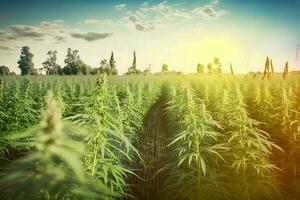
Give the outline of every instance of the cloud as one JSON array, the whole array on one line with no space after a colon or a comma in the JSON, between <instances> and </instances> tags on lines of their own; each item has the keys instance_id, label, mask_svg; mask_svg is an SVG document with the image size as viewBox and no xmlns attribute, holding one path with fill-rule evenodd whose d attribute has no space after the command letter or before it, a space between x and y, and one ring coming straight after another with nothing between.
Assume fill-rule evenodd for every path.
<instances>
[{"instance_id":1,"label":"cloud","mask_svg":"<svg viewBox=\"0 0 300 200\"><path fill-rule=\"evenodd\" d=\"M64 36L57 35L55 36L54 37L56 41L56 43L62 43L67 41L67 37L65 36Z\"/></svg>"},{"instance_id":2,"label":"cloud","mask_svg":"<svg viewBox=\"0 0 300 200\"><path fill-rule=\"evenodd\" d=\"M219 0L212 0L211 3L212 4L218 4L219 2Z\"/></svg>"},{"instance_id":3,"label":"cloud","mask_svg":"<svg viewBox=\"0 0 300 200\"><path fill-rule=\"evenodd\" d=\"M124 24L122 23L121 22L121 21L109 19L86 19L81 21L78 23L83 24L88 24L86 25L95 24L99 25L112 26L118 26Z\"/></svg>"},{"instance_id":4,"label":"cloud","mask_svg":"<svg viewBox=\"0 0 300 200\"><path fill-rule=\"evenodd\" d=\"M100 22L100 20L96 19L88 19L81 21L81 23L86 24L96 24Z\"/></svg>"},{"instance_id":5,"label":"cloud","mask_svg":"<svg viewBox=\"0 0 300 200\"><path fill-rule=\"evenodd\" d=\"M69 33L72 30L64 26L64 21L62 20L53 20L51 21L42 21L38 26L20 24L12 25L9 26L4 28L5 29L0 29L0 41L2 41L6 43L17 41L31 41L29 42L38 41L53 41L57 43L67 42L65 41L69 38Z\"/></svg>"},{"instance_id":6,"label":"cloud","mask_svg":"<svg viewBox=\"0 0 300 200\"><path fill-rule=\"evenodd\" d=\"M137 23L141 21L142 20L138 19L140 18L135 15L129 15L128 17L129 21L133 23Z\"/></svg>"},{"instance_id":7,"label":"cloud","mask_svg":"<svg viewBox=\"0 0 300 200\"><path fill-rule=\"evenodd\" d=\"M64 21L62 20L53 20L51 21L43 21L37 26L20 24L12 25L0 30L0 41L8 42L13 41L27 40L32 41L44 41L53 40L57 43L61 42L65 42L67 38L65 33L61 31L68 29L64 27Z\"/></svg>"},{"instance_id":8,"label":"cloud","mask_svg":"<svg viewBox=\"0 0 300 200\"><path fill-rule=\"evenodd\" d=\"M128 19L132 24L134 24L136 30L139 31L149 31L154 30L158 25L159 27L160 23L159 21L148 21L142 22L142 20L138 17L135 15L130 15L129 14Z\"/></svg>"},{"instance_id":9,"label":"cloud","mask_svg":"<svg viewBox=\"0 0 300 200\"><path fill-rule=\"evenodd\" d=\"M135 24L135 26L136 30L141 31L147 31L154 30L155 29L155 25L151 25L147 24L146 25L139 23Z\"/></svg>"},{"instance_id":10,"label":"cloud","mask_svg":"<svg viewBox=\"0 0 300 200\"><path fill-rule=\"evenodd\" d=\"M80 30L74 29L64 26L64 20L53 20L51 21L42 21L38 26L28 25L10 25L4 29L0 29L0 40L3 45L3 41L8 44L15 41L31 41L29 42L38 41L48 41L58 43L62 43L67 41L70 37L83 39L87 41L93 41L106 38L111 36L114 34L109 32L105 33L88 32L86 33L81 32ZM104 23L104 20L96 20L92 21L84 20L88 23L95 22L100 23ZM9 50L9 48L5 46L1 46L1 50ZM105 23L109 23L107 20Z\"/></svg>"},{"instance_id":11,"label":"cloud","mask_svg":"<svg viewBox=\"0 0 300 200\"><path fill-rule=\"evenodd\" d=\"M55 20L51 21L43 21L41 22L41 26L44 28L54 28L54 29L63 27L64 25L63 26L64 21L62 20Z\"/></svg>"},{"instance_id":12,"label":"cloud","mask_svg":"<svg viewBox=\"0 0 300 200\"><path fill-rule=\"evenodd\" d=\"M213 5L204 5L206 6L199 7L192 10L191 12L195 17L199 17L205 20L208 19L218 19L220 17L230 13L229 11L222 9L224 10L220 10L216 9Z\"/></svg>"},{"instance_id":13,"label":"cloud","mask_svg":"<svg viewBox=\"0 0 300 200\"><path fill-rule=\"evenodd\" d=\"M118 4L114 6L116 8L114 9L120 10L124 9L126 6L126 4L124 3L120 4Z\"/></svg>"},{"instance_id":14,"label":"cloud","mask_svg":"<svg viewBox=\"0 0 300 200\"><path fill-rule=\"evenodd\" d=\"M9 25L8 32L11 34L7 34L7 39L13 40L21 38L32 38L32 39L40 41L40 40L44 40L46 34L39 29L38 27L27 25L11 25L10 27Z\"/></svg>"},{"instance_id":15,"label":"cloud","mask_svg":"<svg viewBox=\"0 0 300 200\"><path fill-rule=\"evenodd\" d=\"M99 33L93 32L89 32L87 33L71 33L70 36L74 38L78 38L83 39L90 42L93 41L101 39L104 39L112 36L114 34L112 33Z\"/></svg>"},{"instance_id":16,"label":"cloud","mask_svg":"<svg viewBox=\"0 0 300 200\"><path fill-rule=\"evenodd\" d=\"M0 50L5 51L11 51L14 49L8 46L6 46L0 45Z\"/></svg>"},{"instance_id":17,"label":"cloud","mask_svg":"<svg viewBox=\"0 0 300 200\"><path fill-rule=\"evenodd\" d=\"M142 3L139 7L134 10L128 10L125 15L121 18L116 20L108 19L87 19L80 22L80 23L85 24L93 24L104 25L109 27L114 26L118 26L129 25L133 26L135 30L140 31L149 31L157 29L161 26L172 25L177 25L188 24L188 22L193 22L197 23L212 20L216 20L221 17L230 13L228 10L223 9L219 8L219 0L209 0L209 2L205 4L199 6L195 6L188 9L179 4L174 4L164 1L155 4L147 2ZM117 9L122 9L126 7L126 4L119 4L114 7Z\"/></svg>"},{"instance_id":18,"label":"cloud","mask_svg":"<svg viewBox=\"0 0 300 200\"><path fill-rule=\"evenodd\" d=\"M206 4L189 9L182 7L178 4L171 4L166 1L161 2L157 4L150 4L146 2L142 4L140 8L136 9L137 10L127 12L128 18L131 23L133 23L137 30L153 30L159 24L151 24L151 28L146 29L141 27L145 27L150 22L154 22L159 21L161 25L174 24L182 22L185 20L198 22L208 20L215 20L225 15L231 13L227 10L218 8L219 0L212 0L211 2Z\"/></svg>"}]
</instances>

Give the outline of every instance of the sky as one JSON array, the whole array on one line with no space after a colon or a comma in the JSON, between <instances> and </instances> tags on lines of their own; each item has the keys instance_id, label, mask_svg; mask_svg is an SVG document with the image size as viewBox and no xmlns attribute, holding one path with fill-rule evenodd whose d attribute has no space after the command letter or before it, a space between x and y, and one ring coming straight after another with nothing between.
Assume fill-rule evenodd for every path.
<instances>
[{"instance_id":1,"label":"sky","mask_svg":"<svg viewBox=\"0 0 300 200\"><path fill-rule=\"evenodd\" d=\"M82 60L92 67L99 67L101 60L108 59L113 50L119 74L125 73L132 63L134 50L136 51L138 68L142 70L151 65L151 71L156 72L160 71L163 64L167 64L169 69L188 73L196 71L197 63L207 64L213 61L214 57L219 57L224 71L228 73L230 62L238 73L245 73L251 71L262 71L265 60L268 55L272 59L275 70L281 72L285 62L289 61L291 70L300 70L300 51L299 55L299 61L296 62L296 46L300 41L300 0L179 0L160 1L156 0L143 1L133 0L129 1L115 0L106 1L101 0L0 0L0 64L8 67L15 72L20 73L17 64L22 46L29 46L31 51L34 55L33 60L35 67L40 68L45 60L48 50L58 50L58 63L63 67L67 48L77 49Z\"/></svg>"}]
</instances>

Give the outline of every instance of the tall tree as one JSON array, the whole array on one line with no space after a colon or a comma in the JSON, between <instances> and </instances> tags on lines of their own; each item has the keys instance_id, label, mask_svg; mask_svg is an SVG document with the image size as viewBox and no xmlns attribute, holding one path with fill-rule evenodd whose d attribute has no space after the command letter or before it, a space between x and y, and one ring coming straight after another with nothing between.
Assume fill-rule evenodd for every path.
<instances>
[{"instance_id":1,"label":"tall tree","mask_svg":"<svg viewBox=\"0 0 300 200\"><path fill-rule=\"evenodd\" d=\"M210 62L207 66L207 70L208 74L211 74L212 72L212 64Z\"/></svg>"},{"instance_id":2,"label":"tall tree","mask_svg":"<svg viewBox=\"0 0 300 200\"><path fill-rule=\"evenodd\" d=\"M168 72L168 65L164 64L163 63L162 69L162 73L164 73Z\"/></svg>"},{"instance_id":3,"label":"tall tree","mask_svg":"<svg viewBox=\"0 0 300 200\"><path fill-rule=\"evenodd\" d=\"M230 64L230 70L232 75L234 75L234 72L233 67L231 61Z\"/></svg>"},{"instance_id":4,"label":"tall tree","mask_svg":"<svg viewBox=\"0 0 300 200\"><path fill-rule=\"evenodd\" d=\"M203 74L205 69L205 66L202 64L198 63L197 66L197 73L199 74Z\"/></svg>"},{"instance_id":5,"label":"tall tree","mask_svg":"<svg viewBox=\"0 0 300 200\"><path fill-rule=\"evenodd\" d=\"M109 75L110 71L110 66L107 61L108 60L104 59L102 61L101 59L99 71L101 74L105 74L104 73L108 75Z\"/></svg>"},{"instance_id":6,"label":"tall tree","mask_svg":"<svg viewBox=\"0 0 300 200\"><path fill-rule=\"evenodd\" d=\"M128 67L128 72L125 74L137 74L141 73L141 71L137 69L136 64L136 53L134 50L134 56L132 65L129 69Z\"/></svg>"},{"instance_id":7,"label":"tall tree","mask_svg":"<svg viewBox=\"0 0 300 200\"><path fill-rule=\"evenodd\" d=\"M269 57L266 58L266 59L264 71L263 75L263 79L266 78L268 79L269 78L270 68L270 64Z\"/></svg>"},{"instance_id":8,"label":"tall tree","mask_svg":"<svg viewBox=\"0 0 300 200\"><path fill-rule=\"evenodd\" d=\"M72 52L71 48L68 48L66 58L64 61L66 64L66 65L63 69L63 73L67 75L87 74L88 68L91 68L85 64L80 58L79 55L79 51L77 50L73 50Z\"/></svg>"},{"instance_id":9,"label":"tall tree","mask_svg":"<svg viewBox=\"0 0 300 200\"><path fill-rule=\"evenodd\" d=\"M283 78L286 79L289 71L289 66L287 61L285 64L285 65L283 73Z\"/></svg>"},{"instance_id":10,"label":"tall tree","mask_svg":"<svg viewBox=\"0 0 300 200\"><path fill-rule=\"evenodd\" d=\"M116 61L115 61L113 52L111 52L111 55L109 63L110 67L110 74L115 75L117 74L116 63Z\"/></svg>"},{"instance_id":11,"label":"tall tree","mask_svg":"<svg viewBox=\"0 0 300 200\"><path fill-rule=\"evenodd\" d=\"M215 57L213 62L215 67L214 69L215 73L220 74L222 73L222 65L219 58Z\"/></svg>"},{"instance_id":12,"label":"tall tree","mask_svg":"<svg viewBox=\"0 0 300 200\"><path fill-rule=\"evenodd\" d=\"M45 71L47 75L55 75L60 74L61 68L56 62L57 60L57 51L55 50L53 51L51 50L47 52L47 56L48 56L45 62L42 63L43 67L43 68Z\"/></svg>"},{"instance_id":13,"label":"tall tree","mask_svg":"<svg viewBox=\"0 0 300 200\"><path fill-rule=\"evenodd\" d=\"M135 71L136 69L136 52L134 50L134 55L132 67Z\"/></svg>"},{"instance_id":14,"label":"tall tree","mask_svg":"<svg viewBox=\"0 0 300 200\"><path fill-rule=\"evenodd\" d=\"M71 48L68 48L66 57L64 61L66 65L65 66L63 69L63 73L67 75L73 74L71 72L71 67L74 62L74 59Z\"/></svg>"},{"instance_id":15,"label":"tall tree","mask_svg":"<svg viewBox=\"0 0 300 200\"><path fill-rule=\"evenodd\" d=\"M19 67L21 71L21 75L24 75L35 74L36 72L35 68L34 70L34 65L32 61L32 59L34 55L30 52L30 48L27 46L23 46L21 50L20 60L18 62Z\"/></svg>"},{"instance_id":16,"label":"tall tree","mask_svg":"<svg viewBox=\"0 0 300 200\"><path fill-rule=\"evenodd\" d=\"M79 54L78 56L79 51L77 50L73 50L72 55L73 61L71 65L71 74L76 75L79 73L79 65L78 67L77 62L79 59Z\"/></svg>"}]
</instances>

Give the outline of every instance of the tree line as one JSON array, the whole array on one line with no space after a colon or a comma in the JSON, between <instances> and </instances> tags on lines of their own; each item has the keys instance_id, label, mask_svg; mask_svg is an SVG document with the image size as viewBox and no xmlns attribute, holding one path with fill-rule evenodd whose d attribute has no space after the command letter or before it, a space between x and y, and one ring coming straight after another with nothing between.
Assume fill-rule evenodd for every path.
<instances>
[{"instance_id":1,"label":"tree line","mask_svg":"<svg viewBox=\"0 0 300 200\"><path fill-rule=\"evenodd\" d=\"M116 66L116 62L112 51L109 62L105 59L101 60L99 68L93 68L83 62L79 55L79 51L75 49L75 50L68 48L66 56L64 60L65 66L60 66L57 62L57 50L50 50L47 52L47 56L46 60L42 64L42 68L36 68L33 61L34 54L30 52L30 47L24 45L21 50L19 61L17 63L22 75L37 75L43 72L47 75L82 75L93 74L104 73L108 75L117 75L118 73ZM133 55L133 61L131 67L128 68L127 74L137 74L144 73L148 72L148 68L142 72L141 70L137 69L136 53L134 50ZM12 75L16 73L10 72L9 68L5 66L0 66L0 75Z\"/></svg>"},{"instance_id":2,"label":"tree line","mask_svg":"<svg viewBox=\"0 0 300 200\"><path fill-rule=\"evenodd\" d=\"M93 68L83 62L79 55L79 51L75 49L75 51L68 47L66 57L64 60L65 66L60 66L57 62L57 50L49 50L47 53L47 58L42 64L42 68L35 68L32 60L34 55L30 51L30 47L25 46L21 48L20 58L18 62L18 67L21 71L21 75L37 75L42 72L45 72L46 75L80 75L95 74L104 73L108 75L117 75L118 73L116 66L116 62L114 57L114 53L112 51L109 61L106 59L101 60L99 68ZM215 57L212 62L211 62L206 66L198 62L196 70L198 74L202 74L206 72L209 74L222 74L222 64L219 58ZM136 53L134 50L132 65L128 69L125 75L134 74L151 74L151 66L142 71L137 68L137 62ZM268 79L270 75L275 73L272 60L267 57L264 68L263 73L259 72L255 73L254 72L250 72L253 76L254 79L257 74L263 74L263 79ZM15 72L10 72L9 68L4 66L0 66L0 75L15 75ZM169 71L169 68L167 64L163 64L160 72L164 74L168 73L179 74L182 72L173 71ZM283 72L283 78L285 79L289 71L288 61L286 63ZM230 62L230 73L234 75L233 65Z\"/></svg>"}]
</instances>

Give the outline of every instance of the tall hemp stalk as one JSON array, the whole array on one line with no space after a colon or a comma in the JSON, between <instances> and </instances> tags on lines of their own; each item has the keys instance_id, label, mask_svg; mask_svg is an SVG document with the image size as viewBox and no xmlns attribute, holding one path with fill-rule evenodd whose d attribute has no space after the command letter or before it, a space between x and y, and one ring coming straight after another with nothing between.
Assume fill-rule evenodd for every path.
<instances>
[{"instance_id":1,"label":"tall hemp stalk","mask_svg":"<svg viewBox=\"0 0 300 200\"><path fill-rule=\"evenodd\" d=\"M225 157L232 171L228 173L228 190L232 191L230 199L249 200L254 199L274 199L278 198L279 193L276 187L277 186L275 173L277 169L270 159L271 151L272 148L282 149L271 141L268 133L260 129L259 128L260 122L250 118L246 110L246 106L243 95L240 90L238 85L233 85L229 94L225 91L223 99L228 99L228 100L223 107L224 111L224 115L221 119L221 123L224 124L224 132L227 138L227 143L230 148L228 155Z\"/></svg>"},{"instance_id":2,"label":"tall hemp stalk","mask_svg":"<svg viewBox=\"0 0 300 200\"><path fill-rule=\"evenodd\" d=\"M299 149L300 141L300 113L297 107L298 100L296 95L293 91L291 87L286 85L282 87L281 100L279 106L275 109L276 113L274 118L276 122L277 129L273 131L276 133L276 139L280 141L280 144L285 151L285 153L277 156L281 159L281 167L285 175L284 176L285 188L290 192L287 192L296 197L300 195L300 188L298 184L300 180L298 177L300 173L300 164L299 166L300 158L300 147Z\"/></svg>"},{"instance_id":3,"label":"tall hemp stalk","mask_svg":"<svg viewBox=\"0 0 300 200\"><path fill-rule=\"evenodd\" d=\"M105 75L100 74L96 83L94 90L90 95L87 102L84 105L84 113L76 115L71 118L83 126L88 130L89 134L87 138L88 151L85 157L84 167L91 175L101 181L106 187L110 188L110 193L115 195L117 197L126 196L126 177L128 174L132 174L132 171L126 168L126 167L122 162L122 157L129 157L128 152L125 148L121 148L124 144L128 144L128 139L116 129L116 124L112 123L117 121L110 108L112 98L107 88L107 80ZM107 196L107 200L112 197Z\"/></svg>"},{"instance_id":4,"label":"tall hemp stalk","mask_svg":"<svg viewBox=\"0 0 300 200\"><path fill-rule=\"evenodd\" d=\"M174 87L171 91L169 102L168 101L167 115L172 122L177 124L172 126L172 130L176 133L173 137L172 142L168 145L176 152L177 156L174 155L173 159L178 158L174 161L170 161L169 167L173 170L170 175L165 181L166 191L173 194L169 198L166 194L166 199L216 199L221 198L222 184L218 178L217 168L222 157L219 153L227 148L221 144L217 144L216 142L220 134L214 130L219 127L218 123L212 119L211 115L208 113L202 100L196 98L191 88L187 85L178 95Z\"/></svg>"}]
</instances>

